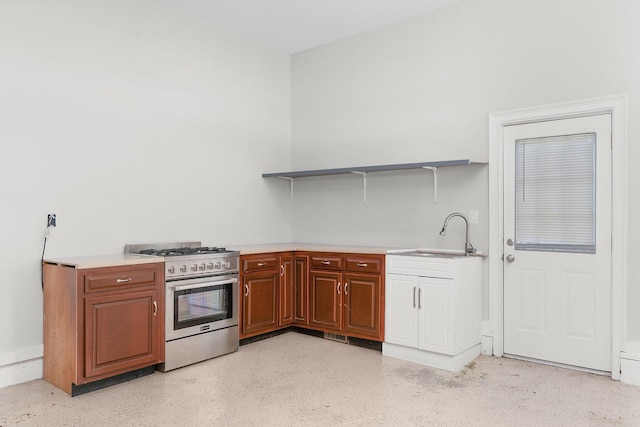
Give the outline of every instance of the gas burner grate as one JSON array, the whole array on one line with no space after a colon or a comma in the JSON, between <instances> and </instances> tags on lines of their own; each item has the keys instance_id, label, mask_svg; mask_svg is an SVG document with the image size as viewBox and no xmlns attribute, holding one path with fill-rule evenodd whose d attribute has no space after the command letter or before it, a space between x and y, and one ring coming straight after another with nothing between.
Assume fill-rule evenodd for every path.
<instances>
[{"instance_id":1,"label":"gas burner grate","mask_svg":"<svg viewBox=\"0 0 640 427\"><path fill-rule=\"evenodd\" d=\"M146 255L163 256L175 256L194 255L205 254L224 253L229 252L223 247L198 247L194 248L186 247L181 247L177 248L155 249L148 249L140 250L140 254Z\"/></svg>"},{"instance_id":2,"label":"gas burner grate","mask_svg":"<svg viewBox=\"0 0 640 427\"><path fill-rule=\"evenodd\" d=\"M223 247L198 247L200 248L195 248L196 253L222 253L229 252Z\"/></svg>"}]
</instances>

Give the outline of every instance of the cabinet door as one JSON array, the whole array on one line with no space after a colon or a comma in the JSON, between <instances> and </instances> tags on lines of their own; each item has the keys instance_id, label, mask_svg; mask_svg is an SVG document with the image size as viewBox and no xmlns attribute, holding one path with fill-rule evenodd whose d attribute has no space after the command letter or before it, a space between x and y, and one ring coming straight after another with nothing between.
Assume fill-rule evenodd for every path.
<instances>
[{"instance_id":1,"label":"cabinet door","mask_svg":"<svg viewBox=\"0 0 640 427\"><path fill-rule=\"evenodd\" d=\"M418 346L418 304L419 282L418 277L393 274L387 274L385 286L385 342L402 345L414 348Z\"/></svg>"},{"instance_id":2,"label":"cabinet door","mask_svg":"<svg viewBox=\"0 0 640 427\"><path fill-rule=\"evenodd\" d=\"M380 309L380 305L381 297L380 293L381 287L381 277L378 275L369 275L350 273L345 273L344 278L343 301L343 306L344 332L356 335L360 335L369 336L375 338L381 338Z\"/></svg>"},{"instance_id":3,"label":"cabinet door","mask_svg":"<svg viewBox=\"0 0 640 427\"><path fill-rule=\"evenodd\" d=\"M295 296L294 313L294 323L304 325L308 324L308 282L309 278L308 267L308 256L296 256L294 262L294 292Z\"/></svg>"},{"instance_id":4,"label":"cabinet door","mask_svg":"<svg viewBox=\"0 0 640 427\"><path fill-rule=\"evenodd\" d=\"M452 295L450 291L453 285L454 280L446 279L420 278L419 307L419 348L425 350L448 354L453 354L453 302Z\"/></svg>"},{"instance_id":5,"label":"cabinet door","mask_svg":"<svg viewBox=\"0 0 640 427\"><path fill-rule=\"evenodd\" d=\"M242 333L246 335L258 332L263 332L277 328L278 323L278 312L277 297L280 277L278 272L268 272L266 273L253 273L244 275L243 291L243 308L242 312L243 318Z\"/></svg>"},{"instance_id":6,"label":"cabinet door","mask_svg":"<svg viewBox=\"0 0 640 427\"><path fill-rule=\"evenodd\" d=\"M293 255L284 255L280 257L280 281L279 304L279 326L285 326L293 323L294 317L294 259Z\"/></svg>"},{"instance_id":7,"label":"cabinet door","mask_svg":"<svg viewBox=\"0 0 640 427\"><path fill-rule=\"evenodd\" d=\"M311 271L310 275L309 292L309 300L310 312L309 325L319 327L326 329L331 329L340 331L342 327L342 273L321 271Z\"/></svg>"},{"instance_id":8,"label":"cabinet door","mask_svg":"<svg viewBox=\"0 0 640 427\"><path fill-rule=\"evenodd\" d=\"M158 357L160 347L164 342L160 343L156 333L159 324L158 307L158 294L156 290L141 291L90 297L85 297L85 327L84 331L85 347L85 364L84 376L88 378L100 376L108 376L161 362Z\"/></svg>"}]
</instances>

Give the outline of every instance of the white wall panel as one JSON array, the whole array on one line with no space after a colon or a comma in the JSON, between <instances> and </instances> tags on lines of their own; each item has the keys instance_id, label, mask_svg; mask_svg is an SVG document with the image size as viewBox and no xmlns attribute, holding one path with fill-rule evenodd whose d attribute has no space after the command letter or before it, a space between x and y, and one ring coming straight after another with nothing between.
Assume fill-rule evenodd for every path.
<instances>
[{"instance_id":1,"label":"white wall panel","mask_svg":"<svg viewBox=\"0 0 640 427\"><path fill-rule=\"evenodd\" d=\"M0 284L0 353L11 353L42 344L42 293L40 287L40 260L47 213L57 213L58 223L48 242L47 256L55 257L122 252L125 243L200 240L209 245L283 241L290 239L290 214L287 195L281 195L259 176L263 170L290 168L290 58L165 7L161 2L142 0L90 1L0 1L0 232L3 279Z\"/></svg>"}]
</instances>

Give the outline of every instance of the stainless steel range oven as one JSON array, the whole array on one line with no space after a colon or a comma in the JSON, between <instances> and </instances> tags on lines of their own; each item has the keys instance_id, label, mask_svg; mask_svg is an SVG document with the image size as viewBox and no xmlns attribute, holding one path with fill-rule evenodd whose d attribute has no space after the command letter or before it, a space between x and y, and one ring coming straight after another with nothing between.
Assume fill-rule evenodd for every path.
<instances>
[{"instance_id":1,"label":"stainless steel range oven","mask_svg":"<svg viewBox=\"0 0 640 427\"><path fill-rule=\"evenodd\" d=\"M212 247L202 247L200 242L139 245L127 245L124 252L152 256L162 256L165 261L166 293L165 304L165 362L157 367L162 371L167 371L232 352L238 350L238 252L228 251L224 248Z\"/></svg>"}]
</instances>

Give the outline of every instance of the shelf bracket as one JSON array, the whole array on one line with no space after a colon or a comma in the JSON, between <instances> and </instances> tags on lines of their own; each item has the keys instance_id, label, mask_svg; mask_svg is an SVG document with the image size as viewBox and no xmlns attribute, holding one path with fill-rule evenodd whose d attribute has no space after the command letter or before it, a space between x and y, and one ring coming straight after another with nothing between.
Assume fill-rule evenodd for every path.
<instances>
[{"instance_id":1,"label":"shelf bracket","mask_svg":"<svg viewBox=\"0 0 640 427\"><path fill-rule=\"evenodd\" d=\"M290 185L290 206L294 205L293 204L294 184L294 178L288 177L280 176L277 178L283 179L289 181Z\"/></svg>"},{"instance_id":2,"label":"shelf bracket","mask_svg":"<svg viewBox=\"0 0 640 427\"><path fill-rule=\"evenodd\" d=\"M363 178L363 205L366 205L367 197L367 173L365 172L356 171L352 171L350 172L354 174L361 175Z\"/></svg>"},{"instance_id":3,"label":"shelf bracket","mask_svg":"<svg viewBox=\"0 0 640 427\"><path fill-rule=\"evenodd\" d=\"M437 204L437 199L438 179L437 181L438 173L438 167L425 166L421 167L424 169L431 170L433 173L434 194L434 204Z\"/></svg>"}]
</instances>

